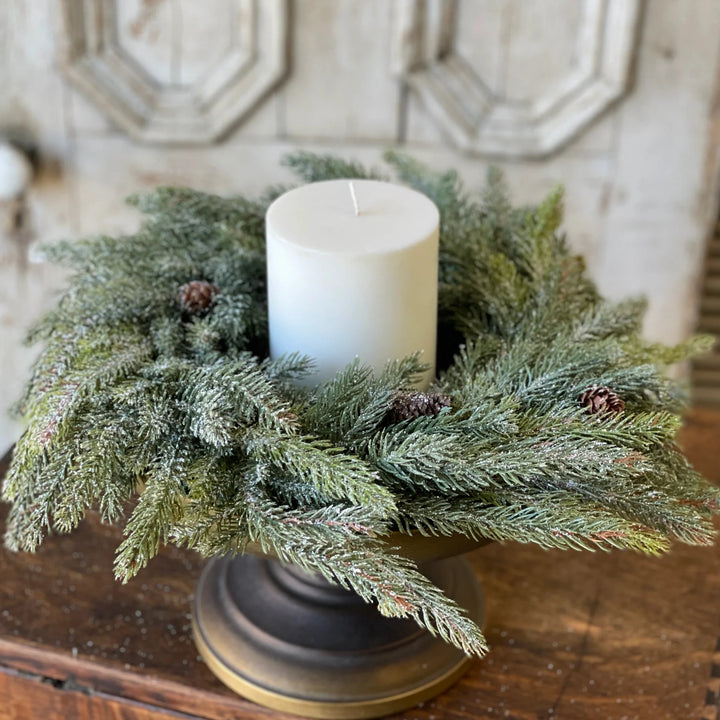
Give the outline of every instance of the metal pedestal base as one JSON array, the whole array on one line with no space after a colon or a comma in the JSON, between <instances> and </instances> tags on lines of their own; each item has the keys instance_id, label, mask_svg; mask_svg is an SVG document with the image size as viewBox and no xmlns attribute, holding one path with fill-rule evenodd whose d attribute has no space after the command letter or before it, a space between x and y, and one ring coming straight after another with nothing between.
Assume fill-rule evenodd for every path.
<instances>
[{"instance_id":1,"label":"metal pedestal base","mask_svg":"<svg viewBox=\"0 0 720 720\"><path fill-rule=\"evenodd\" d=\"M193 614L194 637L200 653L214 674L234 691L262 705L287 712L317 718L373 718L405 709L439 694L460 678L470 660L461 652L419 628L413 621L382 618L375 608L352 594L317 577L267 558L247 555L212 559L204 571L197 588ZM424 564L420 569L468 611L477 624L482 624L484 609L482 590L474 574L463 558L452 558Z\"/></svg>"}]
</instances>

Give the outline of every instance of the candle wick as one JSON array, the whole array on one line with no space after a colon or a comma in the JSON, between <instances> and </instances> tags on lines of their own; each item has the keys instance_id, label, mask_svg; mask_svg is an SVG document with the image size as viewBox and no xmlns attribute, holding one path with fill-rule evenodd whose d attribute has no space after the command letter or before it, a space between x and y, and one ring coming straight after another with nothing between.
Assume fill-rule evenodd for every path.
<instances>
[{"instance_id":1,"label":"candle wick","mask_svg":"<svg viewBox=\"0 0 720 720\"><path fill-rule=\"evenodd\" d=\"M352 181L349 181L349 188L354 208L355 214L357 217L359 214L359 208L355 191L354 185Z\"/></svg>"}]
</instances>

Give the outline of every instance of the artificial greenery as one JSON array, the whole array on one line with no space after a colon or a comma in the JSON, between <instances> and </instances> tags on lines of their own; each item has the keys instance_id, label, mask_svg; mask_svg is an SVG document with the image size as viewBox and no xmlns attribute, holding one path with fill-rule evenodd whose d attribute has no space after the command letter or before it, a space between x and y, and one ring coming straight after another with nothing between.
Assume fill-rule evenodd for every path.
<instances>
[{"instance_id":1,"label":"artificial greenery","mask_svg":"<svg viewBox=\"0 0 720 720\"><path fill-rule=\"evenodd\" d=\"M535 543L547 548L588 549L628 548L652 554L667 550L671 538L694 544L710 544L720 496L690 466L675 444L682 394L661 368L708 346L702 337L672 348L646 343L639 336L644 304L637 301L605 303L561 235L562 193L557 189L537 207L512 208L501 177L493 172L482 198L465 193L455 173L433 174L405 156L388 152L386 159L398 177L433 198L441 212L439 331L440 369L431 414L407 394L422 367L417 357L398 359L377 376L356 361L320 387L302 389L292 381L310 371L312 360L294 355L268 360L263 213L282 188L273 188L261 199L222 198L187 189L163 188L129 201L149 216L136 235L61 243L46 250L49 257L74 269L69 288L28 337L45 344L18 409L28 426L17 445L2 497L12 504L5 541L9 548L34 551L48 531L69 532L94 505L106 522L127 520L115 564L117 577L128 581L169 541L208 554L243 551L250 543L354 590L388 616L409 616L470 654L486 649L481 631L407 560L393 549L393 532L465 536ZM338 159L299 153L286 160L303 181L379 175ZM398 398L412 406L397 417Z\"/></svg>"}]
</instances>

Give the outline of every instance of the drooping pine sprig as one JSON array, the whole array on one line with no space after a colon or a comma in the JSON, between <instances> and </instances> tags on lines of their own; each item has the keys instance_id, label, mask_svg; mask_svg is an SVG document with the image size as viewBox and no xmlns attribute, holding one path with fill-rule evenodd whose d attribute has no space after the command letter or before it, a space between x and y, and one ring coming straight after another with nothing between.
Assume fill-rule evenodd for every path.
<instances>
[{"instance_id":1,"label":"drooping pine sprig","mask_svg":"<svg viewBox=\"0 0 720 720\"><path fill-rule=\"evenodd\" d=\"M132 236L61 243L47 249L48 258L66 264L74 274L60 301L30 332L29 341L45 343L17 409L27 422L2 492L11 507L5 541L13 549L35 550L47 532L70 532L94 506L106 521L122 521L131 497L139 496L128 516L115 567L118 578L129 580L169 541L210 554L260 548L350 588L390 616L411 617L467 652L481 654L485 647L480 631L405 558L391 551L393 532L445 535L459 533L480 540L531 542L547 548L663 552L673 539L700 544L712 542L720 496L690 466L675 443L683 395L662 370L709 345L698 337L671 349L640 338L643 301L604 302L560 233L563 191L556 189L537 207L513 208L500 174L492 171L483 196L469 196L454 171L438 174L394 151L384 157L399 178L434 199L441 212L438 377L431 391L444 400L431 414L389 412L424 370L417 357L399 358L378 375L357 361L317 388L294 384L313 370L312 359L295 355L269 360L264 241L264 210L282 188L270 188L260 199L222 198L183 188L162 188L130 201L146 214L145 224ZM344 177L383 177L381 173L330 156L296 153L284 161L305 182ZM595 387L612 400L613 413L590 414L578 398L594 397Z\"/></svg>"}]
</instances>

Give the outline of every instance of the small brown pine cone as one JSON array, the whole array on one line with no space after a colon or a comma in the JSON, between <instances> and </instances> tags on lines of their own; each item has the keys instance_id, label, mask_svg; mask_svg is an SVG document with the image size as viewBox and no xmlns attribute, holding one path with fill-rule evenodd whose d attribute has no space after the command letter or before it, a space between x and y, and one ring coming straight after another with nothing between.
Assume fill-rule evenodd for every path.
<instances>
[{"instance_id":1,"label":"small brown pine cone","mask_svg":"<svg viewBox=\"0 0 720 720\"><path fill-rule=\"evenodd\" d=\"M201 316L207 313L215 301L216 297L220 292L219 288L213 284L209 282L201 280L194 280L181 286L178 290L177 299L183 314L191 316Z\"/></svg>"},{"instance_id":2,"label":"small brown pine cone","mask_svg":"<svg viewBox=\"0 0 720 720\"><path fill-rule=\"evenodd\" d=\"M622 412L625 408L625 402L607 386L592 386L581 394L578 399L580 405L586 408L589 414L618 413Z\"/></svg>"},{"instance_id":3,"label":"small brown pine cone","mask_svg":"<svg viewBox=\"0 0 720 720\"><path fill-rule=\"evenodd\" d=\"M395 396L386 416L386 424L393 424L410 419L414 419L424 416L437 416L443 408L451 407L452 402L449 396L439 393L428 393L417 391L399 391Z\"/></svg>"}]
</instances>

